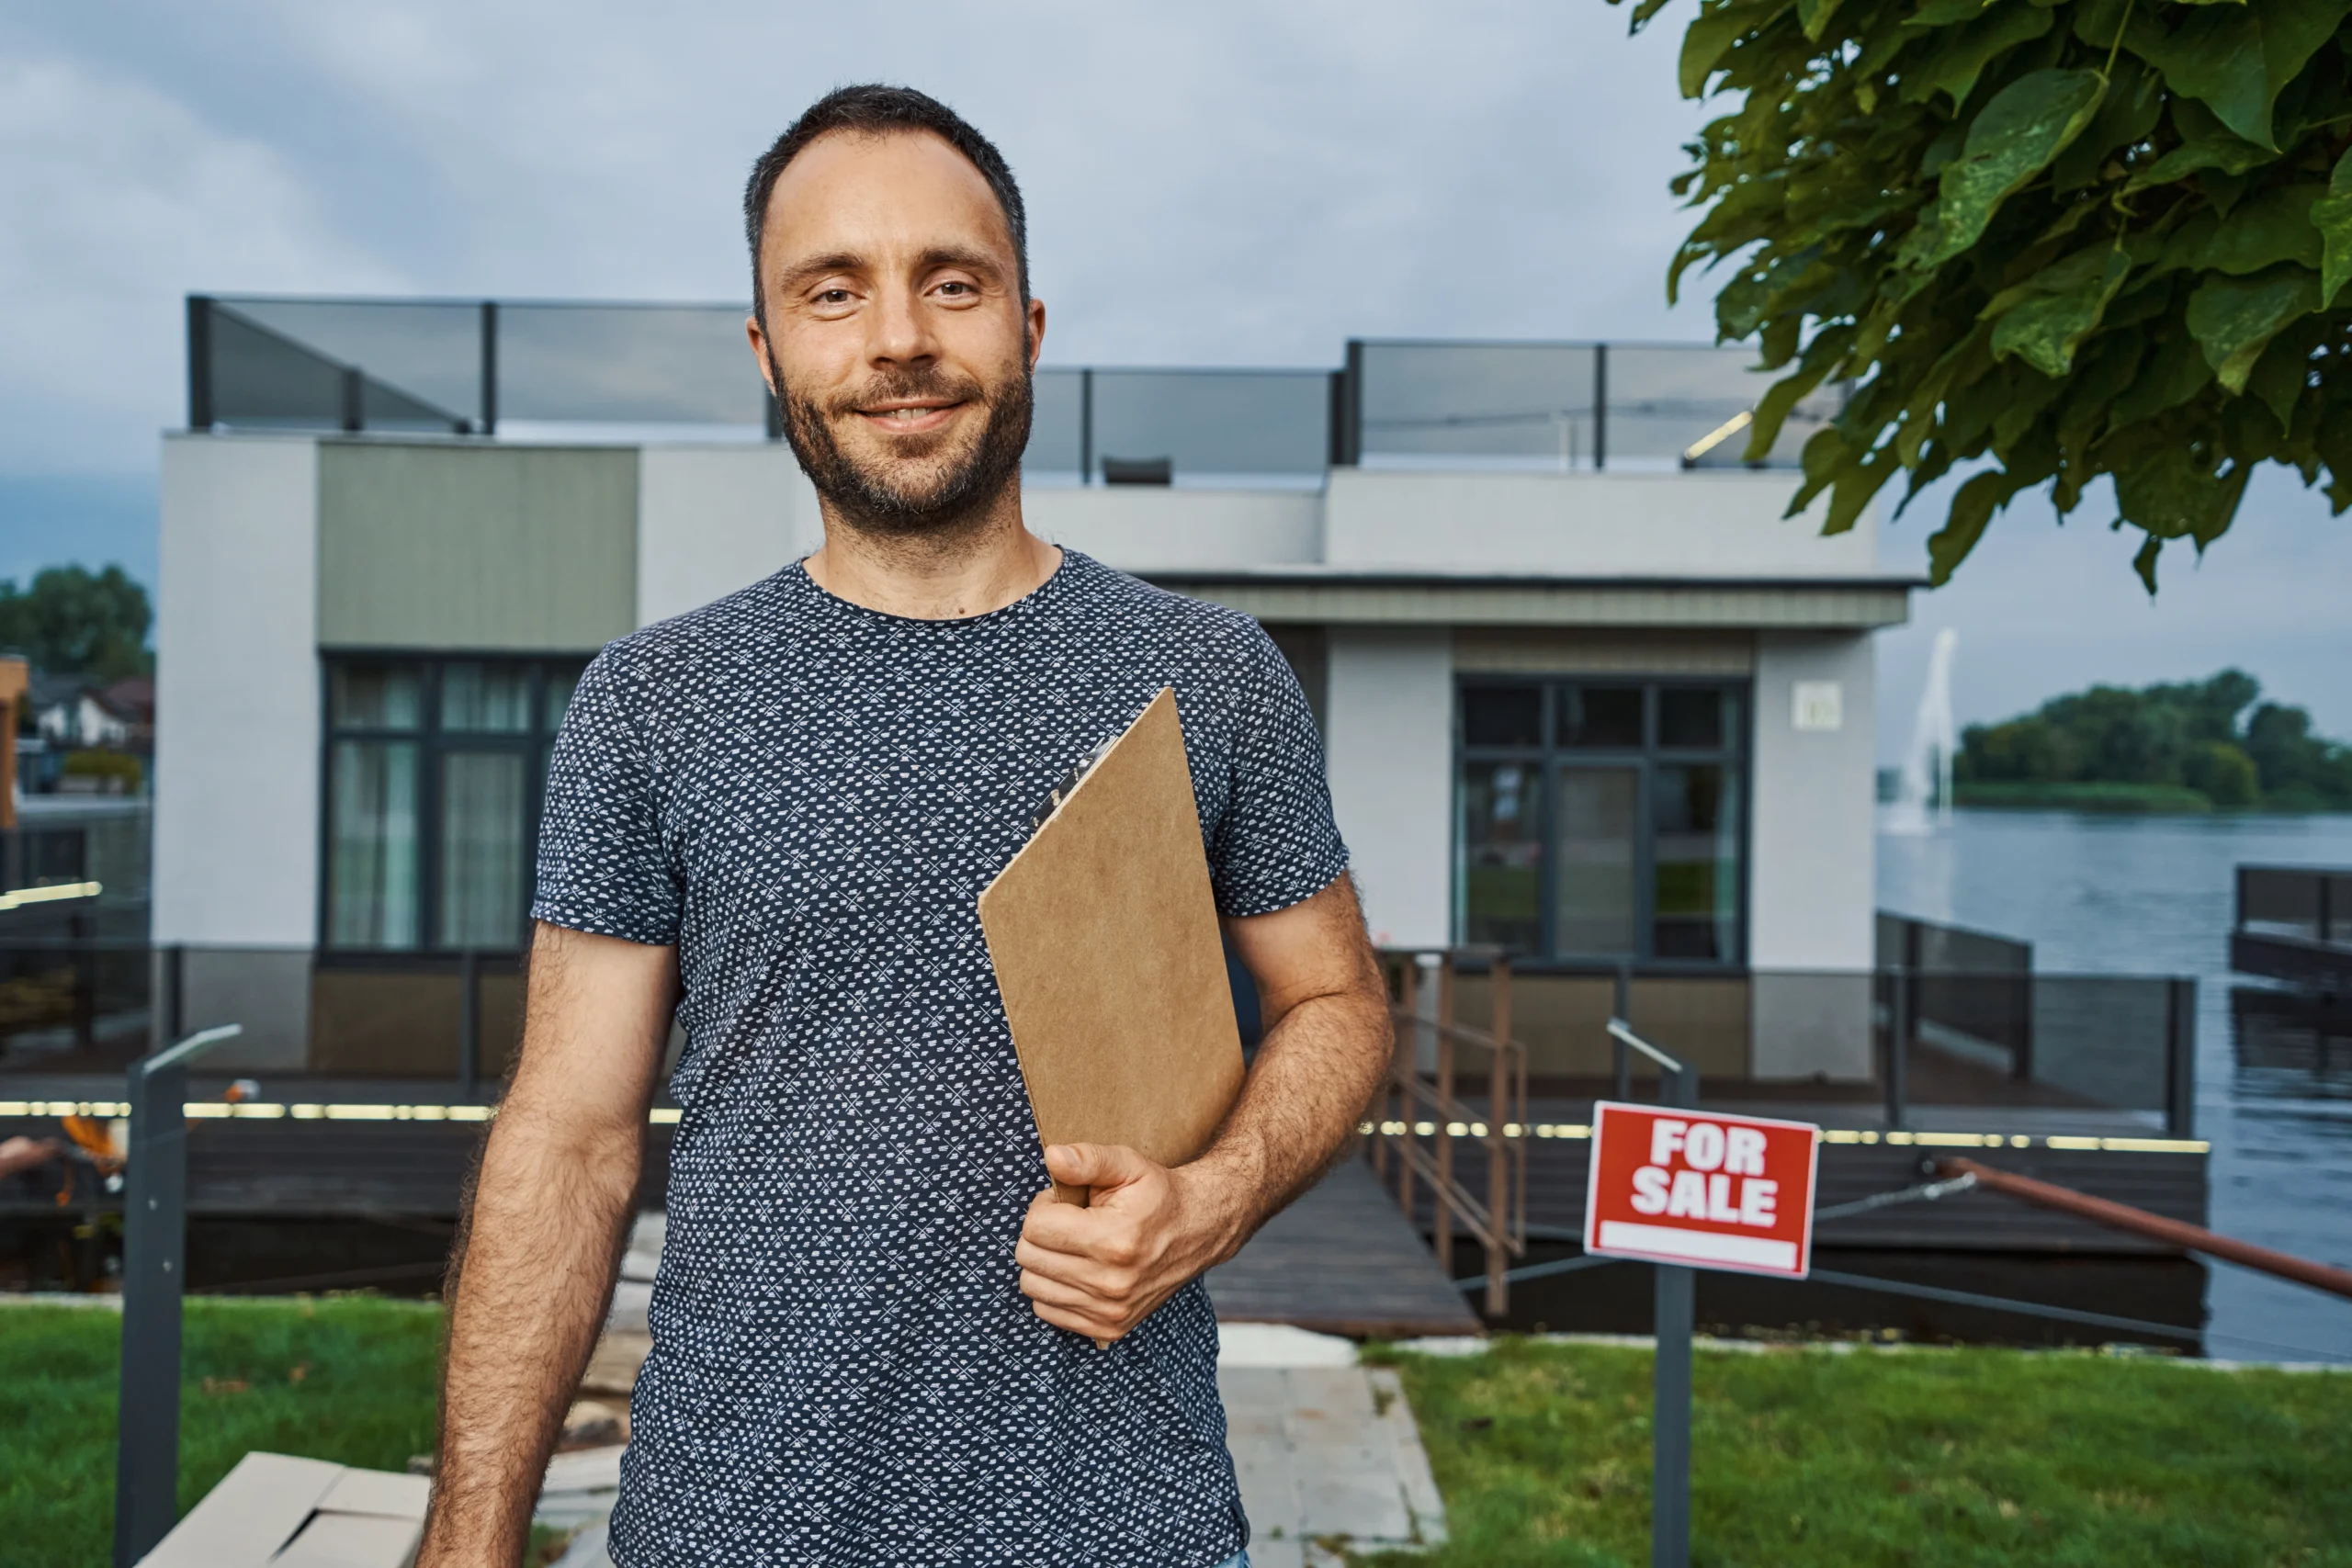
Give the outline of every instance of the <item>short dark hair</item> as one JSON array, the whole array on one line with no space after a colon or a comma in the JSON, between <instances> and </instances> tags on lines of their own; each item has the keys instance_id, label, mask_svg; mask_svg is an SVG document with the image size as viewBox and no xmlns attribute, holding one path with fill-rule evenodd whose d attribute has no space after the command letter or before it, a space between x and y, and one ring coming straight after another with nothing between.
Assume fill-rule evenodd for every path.
<instances>
[{"instance_id":1,"label":"short dark hair","mask_svg":"<svg viewBox=\"0 0 2352 1568\"><path fill-rule=\"evenodd\" d=\"M760 265L762 234L772 189L790 162L821 136L839 131L876 136L901 132L929 132L946 141L975 166L990 187L1006 220L1016 258L1019 293L1024 306L1029 297L1024 208L1014 176L998 149L966 120L931 96L908 87L877 83L838 87L809 107L755 163L745 190L744 213L752 268L754 314L765 324Z\"/></svg>"}]
</instances>

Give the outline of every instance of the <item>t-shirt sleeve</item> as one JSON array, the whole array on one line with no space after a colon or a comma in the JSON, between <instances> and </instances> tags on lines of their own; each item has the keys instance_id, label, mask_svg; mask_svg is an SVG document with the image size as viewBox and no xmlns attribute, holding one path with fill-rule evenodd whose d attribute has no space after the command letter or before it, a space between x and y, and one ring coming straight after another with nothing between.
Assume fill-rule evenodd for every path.
<instances>
[{"instance_id":1,"label":"t-shirt sleeve","mask_svg":"<svg viewBox=\"0 0 2352 1568\"><path fill-rule=\"evenodd\" d=\"M533 918L571 929L661 946L676 942L682 905L681 885L666 854L661 831L656 773L639 720L630 712L634 693L628 673L609 648L588 666L571 699L552 752L540 827Z\"/></svg>"},{"instance_id":2,"label":"t-shirt sleeve","mask_svg":"<svg viewBox=\"0 0 2352 1568\"><path fill-rule=\"evenodd\" d=\"M1334 820L1320 739L1300 684L1287 661L1261 628L1251 626L1247 647L1229 795L1209 844L1212 880L1220 913L1237 918L1269 913L1290 907L1322 890L1347 868L1348 857Z\"/></svg>"}]
</instances>

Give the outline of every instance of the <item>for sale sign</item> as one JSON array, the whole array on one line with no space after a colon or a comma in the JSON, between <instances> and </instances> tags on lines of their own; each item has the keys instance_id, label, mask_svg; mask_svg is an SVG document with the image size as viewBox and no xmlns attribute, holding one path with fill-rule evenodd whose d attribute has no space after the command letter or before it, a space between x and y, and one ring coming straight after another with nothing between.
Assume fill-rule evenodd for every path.
<instances>
[{"instance_id":1,"label":"for sale sign","mask_svg":"<svg viewBox=\"0 0 2352 1568\"><path fill-rule=\"evenodd\" d=\"M1818 1128L1809 1123L1603 1101L1595 1108L1584 1241L1587 1252L1674 1264L1801 1278L1809 1270Z\"/></svg>"}]
</instances>

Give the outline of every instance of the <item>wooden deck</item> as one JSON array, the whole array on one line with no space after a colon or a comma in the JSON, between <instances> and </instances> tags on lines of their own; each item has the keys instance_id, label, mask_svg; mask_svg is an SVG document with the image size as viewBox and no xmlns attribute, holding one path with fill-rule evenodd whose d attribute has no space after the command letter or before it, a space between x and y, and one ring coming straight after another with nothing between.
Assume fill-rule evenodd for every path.
<instances>
[{"instance_id":1,"label":"wooden deck","mask_svg":"<svg viewBox=\"0 0 2352 1568\"><path fill-rule=\"evenodd\" d=\"M1220 1321L1283 1323L1325 1333L1385 1337L1480 1332L1480 1321L1432 1256L1427 1243L1377 1184L1361 1158L1345 1160L1261 1231L1234 1260L1212 1271L1207 1283Z\"/></svg>"}]
</instances>

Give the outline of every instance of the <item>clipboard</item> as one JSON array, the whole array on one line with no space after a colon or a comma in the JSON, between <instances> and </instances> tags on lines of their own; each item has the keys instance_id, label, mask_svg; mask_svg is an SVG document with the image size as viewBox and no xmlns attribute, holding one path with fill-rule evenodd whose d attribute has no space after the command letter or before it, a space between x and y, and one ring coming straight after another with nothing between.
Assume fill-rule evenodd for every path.
<instances>
[{"instance_id":1,"label":"clipboard","mask_svg":"<svg viewBox=\"0 0 2352 1568\"><path fill-rule=\"evenodd\" d=\"M1239 1093L1245 1069L1175 695L1164 686L1131 726L1055 791L1029 840L980 895L978 909L1042 1144L1126 1144L1161 1165L1180 1165L1204 1151ZM1057 1199L1084 1207L1090 1192L1056 1184Z\"/></svg>"}]
</instances>

